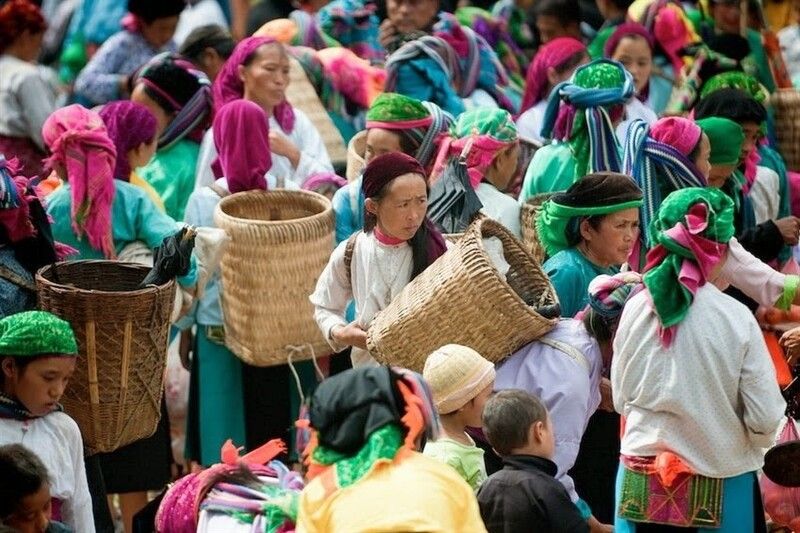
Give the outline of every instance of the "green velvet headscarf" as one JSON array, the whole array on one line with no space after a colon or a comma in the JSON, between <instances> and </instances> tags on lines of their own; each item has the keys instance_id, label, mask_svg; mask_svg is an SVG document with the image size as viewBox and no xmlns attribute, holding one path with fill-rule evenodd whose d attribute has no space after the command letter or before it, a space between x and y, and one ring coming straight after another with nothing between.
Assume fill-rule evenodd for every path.
<instances>
[{"instance_id":1,"label":"green velvet headscarf","mask_svg":"<svg viewBox=\"0 0 800 533\"><path fill-rule=\"evenodd\" d=\"M701 99L720 89L726 88L730 88L742 90L753 98L762 105L766 105L769 94L767 90L762 86L756 78L740 71L730 71L712 76L703 86L700 96Z\"/></svg>"},{"instance_id":2,"label":"green velvet headscarf","mask_svg":"<svg viewBox=\"0 0 800 533\"><path fill-rule=\"evenodd\" d=\"M710 163L713 165L734 165L738 164L742 146L744 139L744 134L740 125L733 121L722 117L709 117L703 119L697 120L696 123L707 136L709 139L711 148L710 157Z\"/></svg>"},{"instance_id":3,"label":"green velvet headscarf","mask_svg":"<svg viewBox=\"0 0 800 533\"><path fill-rule=\"evenodd\" d=\"M367 112L366 117L367 123L375 121L375 122L400 123L411 121L430 119L431 115L419 100L403 95L395 93L381 93L373 102Z\"/></svg>"},{"instance_id":4,"label":"green velvet headscarf","mask_svg":"<svg viewBox=\"0 0 800 533\"><path fill-rule=\"evenodd\" d=\"M69 323L49 313L41 311L29 311L8 316L0 320L0 356L27 357L32 357L40 355L68 355L75 356L79 353L73 331Z\"/></svg>"}]
</instances>

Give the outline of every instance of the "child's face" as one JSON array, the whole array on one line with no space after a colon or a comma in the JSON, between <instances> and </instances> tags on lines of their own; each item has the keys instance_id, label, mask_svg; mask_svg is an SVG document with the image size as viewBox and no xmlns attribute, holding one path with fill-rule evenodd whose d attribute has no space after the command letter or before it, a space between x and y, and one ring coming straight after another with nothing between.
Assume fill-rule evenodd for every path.
<instances>
[{"instance_id":1,"label":"child's face","mask_svg":"<svg viewBox=\"0 0 800 533\"><path fill-rule=\"evenodd\" d=\"M492 392L494 384L494 381L493 381L465 406L465 409L468 409L467 424L470 427L478 428L482 427L482 416L485 405Z\"/></svg>"},{"instance_id":2,"label":"child's face","mask_svg":"<svg viewBox=\"0 0 800 533\"><path fill-rule=\"evenodd\" d=\"M23 498L14 513L5 519L5 524L21 533L45 533L51 518L51 497L48 483L43 483L38 491Z\"/></svg>"},{"instance_id":3,"label":"child's face","mask_svg":"<svg viewBox=\"0 0 800 533\"><path fill-rule=\"evenodd\" d=\"M4 393L16 399L29 411L36 416L43 416L55 410L74 371L76 363L76 357L53 356L40 358L31 362L22 370L12 358L5 358L2 362L2 369L4 378L3 385Z\"/></svg>"}]
</instances>

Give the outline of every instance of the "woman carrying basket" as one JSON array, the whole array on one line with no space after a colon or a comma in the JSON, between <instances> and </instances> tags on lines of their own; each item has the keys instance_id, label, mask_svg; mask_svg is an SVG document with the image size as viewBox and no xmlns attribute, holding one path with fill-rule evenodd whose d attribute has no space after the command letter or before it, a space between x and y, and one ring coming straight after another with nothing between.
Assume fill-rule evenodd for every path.
<instances>
[{"instance_id":1,"label":"woman carrying basket","mask_svg":"<svg viewBox=\"0 0 800 533\"><path fill-rule=\"evenodd\" d=\"M366 352L366 330L374 316L388 305L395 296L414 278L445 252L446 247L443 237L427 218L427 187L424 170L417 160L405 154L394 152L371 159L363 175L362 190L366 198L364 231L356 234L335 249L328 264L321 274L315 290L310 299L315 308L315 318L323 334L337 353L352 345L351 357L354 366L375 365L375 360ZM348 324L345 318L346 307L351 298L355 301L356 319Z\"/></svg>"}]
</instances>

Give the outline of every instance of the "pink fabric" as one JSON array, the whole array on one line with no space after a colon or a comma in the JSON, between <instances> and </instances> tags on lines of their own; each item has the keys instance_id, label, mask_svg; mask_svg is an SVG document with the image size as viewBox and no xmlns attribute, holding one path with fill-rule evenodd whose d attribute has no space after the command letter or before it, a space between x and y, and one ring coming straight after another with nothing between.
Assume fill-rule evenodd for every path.
<instances>
[{"instance_id":1,"label":"pink fabric","mask_svg":"<svg viewBox=\"0 0 800 533\"><path fill-rule=\"evenodd\" d=\"M16 188L16 193L20 200L19 206L0 209L0 224L5 230L6 235L11 243L15 243L35 235L35 229L29 218L29 209L28 204L33 195L28 193L28 186L29 182L28 178L19 174L21 168L18 160L14 158L3 163L8 174L11 178L12 182L10 185Z\"/></svg>"},{"instance_id":2,"label":"pink fabric","mask_svg":"<svg viewBox=\"0 0 800 533\"><path fill-rule=\"evenodd\" d=\"M249 37L239 42L231 55L225 63L214 82L213 87L214 104L217 109L234 100L243 98L244 92L243 82L240 77L238 69L250 55L263 45L278 42L272 37ZM273 115L283 131L290 134L293 130L295 118L294 111L288 101L284 100L273 109Z\"/></svg>"},{"instance_id":3,"label":"pink fabric","mask_svg":"<svg viewBox=\"0 0 800 533\"><path fill-rule=\"evenodd\" d=\"M337 188L341 188L347 184L347 180L332 172L319 172L311 175L306 179L302 186L303 189L312 191L324 185L329 184L333 185Z\"/></svg>"},{"instance_id":4,"label":"pink fabric","mask_svg":"<svg viewBox=\"0 0 800 533\"><path fill-rule=\"evenodd\" d=\"M448 136L443 138L434 167L432 176L439 177L450 157L464 157L471 186L476 189L483 179L487 170L498 153L518 141L508 142L499 141L487 135L472 135L472 136L459 139L454 139Z\"/></svg>"},{"instance_id":5,"label":"pink fabric","mask_svg":"<svg viewBox=\"0 0 800 533\"><path fill-rule=\"evenodd\" d=\"M547 74L548 69L552 68L557 69L563 66L565 62L581 51L586 52L586 46L578 40L570 37L558 37L540 47L527 70L526 79L526 88L520 110L520 114L529 109L539 102L547 97L547 89L549 85Z\"/></svg>"},{"instance_id":6,"label":"pink fabric","mask_svg":"<svg viewBox=\"0 0 800 533\"><path fill-rule=\"evenodd\" d=\"M680 117L665 117L655 122L650 128L650 136L655 140L673 147L683 154L684 156L689 157L692 152L696 147L701 138L702 132L701 128L691 120Z\"/></svg>"},{"instance_id":7,"label":"pink fabric","mask_svg":"<svg viewBox=\"0 0 800 533\"><path fill-rule=\"evenodd\" d=\"M673 7L669 4L659 11L656 17L653 32L655 38L670 60L675 71L680 73L684 65L683 59L680 54L681 49L692 42L693 38L689 31L677 5Z\"/></svg>"},{"instance_id":8,"label":"pink fabric","mask_svg":"<svg viewBox=\"0 0 800 533\"><path fill-rule=\"evenodd\" d=\"M142 144L149 144L155 139L158 126L157 119L147 107L132 101L117 101L103 106L99 113L106 126L109 137L115 145L118 155L114 172L114 177L126 182L130 180L131 169L127 154L131 150L138 147Z\"/></svg>"},{"instance_id":9,"label":"pink fabric","mask_svg":"<svg viewBox=\"0 0 800 533\"><path fill-rule=\"evenodd\" d=\"M377 240L382 244L389 246L395 246L407 241L387 235L381 231L377 225L376 225L374 229L374 234Z\"/></svg>"},{"instance_id":10,"label":"pink fabric","mask_svg":"<svg viewBox=\"0 0 800 533\"><path fill-rule=\"evenodd\" d=\"M45 162L51 168L63 166L70 186L72 203L71 207L72 227L77 236L86 235L91 246L111 259L116 257L112 236L111 210L115 192L113 177L117 153L101 117L95 112L76 104L56 110L45 122L42 129L43 138L52 155Z\"/></svg>"},{"instance_id":11,"label":"pink fabric","mask_svg":"<svg viewBox=\"0 0 800 533\"><path fill-rule=\"evenodd\" d=\"M123 29L127 31L132 33L136 33L140 32L142 24L140 18L132 13L128 12L121 20L121 25Z\"/></svg>"},{"instance_id":12,"label":"pink fabric","mask_svg":"<svg viewBox=\"0 0 800 533\"><path fill-rule=\"evenodd\" d=\"M267 190L267 184L265 176L272 164L269 140L269 128L265 111L255 103L245 100L236 100L222 106L217 113L213 125L213 136L218 155L214 165L227 179L228 188L231 193L253 190Z\"/></svg>"},{"instance_id":13,"label":"pink fabric","mask_svg":"<svg viewBox=\"0 0 800 533\"><path fill-rule=\"evenodd\" d=\"M800 216L800 173L791 171L787 171L787 175L790 192L791 214L795 216Z\"/></svg>"},{"instance_id":14,"label":"pink fabric","mask_svg":"<svg viewBox=\"0 0 800 533\"><path fill-rule=\"evenodd\" d=\"M63 503L60 499L52 497L51 500L51 520L57 521L59 522L63 521L62 511Z\"/></svg>"},{"instance_id":15,"label":"pink fabric","mask_svg":"<svg viewBox=\"0 0 800 533\"><path fill-rule=\"evenodd\" d=\"M743 191L746 195L750 190L757 177L757 167L761 160L760 154L757 148L754 148L746 157L744 163L744 172L745 182L743 186Z\"/></svg>"}]
</instances>

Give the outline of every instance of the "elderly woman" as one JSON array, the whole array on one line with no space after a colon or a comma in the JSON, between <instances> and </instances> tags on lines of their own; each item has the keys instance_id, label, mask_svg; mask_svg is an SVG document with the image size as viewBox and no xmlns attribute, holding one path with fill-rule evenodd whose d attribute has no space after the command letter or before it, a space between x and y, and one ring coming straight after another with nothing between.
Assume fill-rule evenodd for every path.
<instances>
[{"instance_id":1,"label":"elderly woman","mask_svg":"<svg viewBox=\"0 0 800 533\"><path fill-rule=\"evenodd\" d=\"M772 445L786 406L775 381L775 373L755 319L746 308L719 291L712 283L719 273L727 245L734 232L732 200L716 189L687 188L673 193L664 200L650 230L655 246L643 278L645 290L630 299L620 320L615 340L611 377L614 406L626 419L621 446L621 463L617 479L617 532L635 532L639 524L664 523L671 526L726 531L764 531L765 527L760 501L757 471L763 464L763 449ZM674 509L666 513L658 512L653 495L673 501ZM714 342L709 342L709 324L714 324Z\"/></svg>"},{"instance_id":2,"label":"elderly woman","mask_svg":"<svg viewBox=\"0 0 800 533\"><path fill-rule=\"evenodd\" d=\"M632 76L617 62L606 60L598 60L577 69L570 82L565 82L555 87L550 95L541 136L548 138L552 136L553 142L536 151L525 175L519 199L521 204L536 194L566 190L578 178L592 172L620 172L620 148L613 130L623 117L623 106L634 94L635 87Z\"/></svg>"},{"instance_id":3,"label":"elderly woman","mask_svg":"<svg viewBox=\"0 0 800 533\"><path fill-rule=\"evenodd\" d=\"M598 275L616 273L620 265L625 264L639 234L639 208L642 204L642 192L629 176L607 172L591 174L580 179L565 192L557 194L544 203L536 221L537 234L549 259L542 265L552 282L560 301L562 316L573 317L589 303L587 289L591 281Z\"/></svg>"},{"instance_id":4,"label":"elderly woman","mask_svg":"<svg viewBox=\"0 0 800 533\"><path fill-rule=\"evenodd\" d=\"M43 171L41 160L46 156L41 133L42 126L47 118L56 109L57 85L54 79L36 65L40 51L46 23L38 7L28 0L11 0L0 7L0 152L8 158L18 158L26 175L32 176L41 175Z\"/></svg>"},{"instance_id":5,"label":"elderly woman","mask_svg":"<svg viewBox=\"0 0 800 533\"><path fill-rule=\"evenodd\" d=\"M291 106L286 99L289 81L289 57L283 46L272 38L262 37L251 37L239 42L214 82L214 105L218 107L237 99L249 100L259 105L265 112L269 122L270 147L272 151L272 173L281 180L290 181L299 186L312 174L333 171L328 153L318 132L307 116L300 110ZM196 172L196 187L208 185L214 181L216 170L212 170L212 163L217 156L213 140L213 131L209 130L204 138Z\"/></svg>"}]
</instances>

